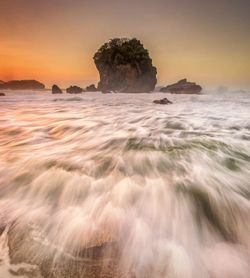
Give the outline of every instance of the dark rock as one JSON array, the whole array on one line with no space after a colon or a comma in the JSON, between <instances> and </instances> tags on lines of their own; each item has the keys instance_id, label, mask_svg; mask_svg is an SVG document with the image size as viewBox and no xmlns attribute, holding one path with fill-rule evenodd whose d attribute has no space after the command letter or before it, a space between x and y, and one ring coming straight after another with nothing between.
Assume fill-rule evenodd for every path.
<instances>
[{"instance_id":1,"label":"dark rock","mask_svg":"<svg viewBox=\"0 0 250 278\"><path fill-rule=\"evenodd\" d=\"M5 94L1 92L0 91L0 96L5 96Z\"/></svg>"},{"instance_id":2,"label":"dark rock","mask_svg":"<svg viewBox=\"0 0 250 278\"><path fill-rule=\"evenodd\" d=\"M81 88L77 86L70 86L70 87L66 89L66 92L70 94L79 94L85 91Z\"/></svg>"},{"instance_id":3,"label":"dark rock","mask_svg":"<svg viewBox=\"0 0 250 278\"><path fill-rule=\"evenodd\" d=\"M171 104L173 103L166 98L164 98L159 100L154 100L153 103L158 104Z\"/></svg>"},{"instance_id":4,"label":"dark rock","mask_svg":"<svg viewBox=\"0 0 250 278\"><path fill-rule=\"evenodd\" d=\"M13 80L11 81L5 82L0 84L0 89L18 90L41 90L45 89L45 85L35 80Z\"/></svg>"},{"instance_id":5,"label":"dark rock","mask_svg":"<svg viewBox=\"0 0 250 278\"><path fill-rule=\"evenodd\" d=\"M198 94L201 92L202 88L199 84L198 86L195 82L188 82L187 79L183 79L175 83L162 88L160 91L161 92L168 92L178 94Z\"/></svg>"},{"instance_id":6,"label":"dark rock","mask_svg":"<svg viewBox=\"0 0 250 278\"><path fill-rule=\"evenodd\" d=\"M22 277L48 277L52 278L87 277L99 277L116 278L125 277L122 272L119 265L121 254L119 247L119 243L114 241L108 242L109 241L103 242L89 246L79 246L79 249L75 250L58 248L57 246L52 244L47 245L39 238L34 240L34 228L27 225L18 224L12 225L8 232L8 254L10 261L10 268L15 265L22 266L27 263L35 266L27 269L22 267ZM128 273L127 277L134 277ZM20 276L15 273L14 273L18 278Z\"/></svg>"},{"instance_id":7,"label":"dark rock","mask_svg":"<svg viewBox=\"0 0 250 278\"><path fill-rule=\"evenodd\" d=\"M98 90L105 92L110 91L133 93L143 93L153 91L157 82L156 76L157 72L156 68L152 65L152 61L147 50L144 47L140 41L134 38L133 39L121 38L115 38L104 44L94 55L94 61L99 72L100 76L100 81L98 85Z\"/></svg>"},{"instance_id":8,"label":"dark rock","mask_svg":"<svg viewBox=\"0 0 250 278\"><path fill-rule=\"evenodd\" d=\"M63 92L57 85L53 85L52 88L52 94L62 94Z\"/></svg>"},{"instance_id":9,"label":"dark rock","mask_svg":"<svg viewBox=\"0 0 250 278\"><path fill-rule=\"evenodd\" d=\"M92 85L87 86L85 90L88 92L96 92L97 90L97 89L94 84L90 84Z\"/></svg>"}]
</instances>

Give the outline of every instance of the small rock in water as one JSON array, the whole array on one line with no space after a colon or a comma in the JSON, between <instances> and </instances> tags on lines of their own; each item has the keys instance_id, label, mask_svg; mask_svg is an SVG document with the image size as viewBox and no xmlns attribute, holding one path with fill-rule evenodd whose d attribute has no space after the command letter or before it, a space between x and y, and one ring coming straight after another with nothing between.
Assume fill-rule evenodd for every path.
<instances>
[{"instance_id":1,"label":"small rock in water","mask_svg":"<svg viewBox=\"0 0 250 278\"><path fill-rule=\"evenodd\" d=\"M81 88L77 86L70 86L70 87L66 89L66 92L70 94L79 94L85 91Z\"/></svg>"},{"instance_id":2,"label":"small rock in water","mask_svg":"<svg viewBox=\"0 0 250 278\"><path fill-rule=\"evenodd\" d=\"M161 88L160 92L169 92L175 94L198 94L201 92L202 88L202 87L194 82L188 82L187 79L182 79L176 83L169 85L165 87Z\"/></svg>"},{"instance_id":3,"label":"small rock in water","mask_svg":"<svg viewBox=\"0 0 250 278\"><path fill-rule=\"evenodd\" d=\"M5 94L4 93L0 93L0 96L5 96Z\"/></svg>"},{"instance_id":4,"label":"small rock in water","mask_svg":"<svg viewBox=\"0 0 250 278\"><path fill-rule=\"evenodd\" d=\"M87 85L86 90L88 92L96 92L97 90L97 89L94 84L92 84L88 86Z\"/></svg>"},{"instance_id":5,"label":"small rock in water","mask_svg":"<svg viewBox=\"0 0 250 278\"><path fill-rule=\"evenodd\" d=\"M52 94L62 94L63 93L61 89L56 85L53 85L52 88Z\"/></svg>"},{"instance_id":6,"label":"small rock in water","mask_svg":"<svg viewBox=\"0 0 250 278\"><path fill-rule=\"evenodd\" d=\"M171 104L173 103L166 98L164 98L159 100L154 100L153 103L158 104Z\"/></svg>"}]
</instances>

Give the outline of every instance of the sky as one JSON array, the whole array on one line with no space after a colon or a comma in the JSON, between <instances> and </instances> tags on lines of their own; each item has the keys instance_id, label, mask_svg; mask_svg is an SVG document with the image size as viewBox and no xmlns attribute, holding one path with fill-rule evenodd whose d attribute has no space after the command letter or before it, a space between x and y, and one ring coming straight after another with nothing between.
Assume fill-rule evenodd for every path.
<instances>
[{"instance_id":1,"label":"sky","mask_svg":"<svg viewBox=\"0 0 250 278\"><path fill-rule=\"evenodd\" d=\"M0 0L0 80L23 79L36 79L44 83L48 87L55 83L61 86L76 85L84 86L93 83L97 83L99 76L93 61L93 56L97 49L105 42L114 37L135 37L140 39L149 52L154 64L158 71L158 84L164 85L186 78L205 86L232 86L238 88L250 88L250 0L244 0L122 0Z\"/></svg>"}]
</instances>

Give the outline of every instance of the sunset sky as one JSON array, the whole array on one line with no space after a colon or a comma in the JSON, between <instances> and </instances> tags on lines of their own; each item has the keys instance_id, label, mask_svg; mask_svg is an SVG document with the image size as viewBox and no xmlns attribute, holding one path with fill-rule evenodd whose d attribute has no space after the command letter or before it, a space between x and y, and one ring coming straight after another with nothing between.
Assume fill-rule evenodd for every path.
<instances>
[{"instance_id":1,"label":"sunset sky","mask_svg":"<svg viewBox=\"0 0 250 278\"><path fill-rule=\"evenodd\" d=\"M83 86L98 81L99 77L92 58L99 46L109 39L115 37L135 37L141 40L146 48L148 48L154 64L158 70L158 84L166 84L185 77L206 86L226 85L241 88L250 88L250 0L244 0L153 0L38 0L0 0L0 80L23 79L36 79L50 86L55 83L61 86L66 86L72 84Z\"/></svg>"}]
</instances>

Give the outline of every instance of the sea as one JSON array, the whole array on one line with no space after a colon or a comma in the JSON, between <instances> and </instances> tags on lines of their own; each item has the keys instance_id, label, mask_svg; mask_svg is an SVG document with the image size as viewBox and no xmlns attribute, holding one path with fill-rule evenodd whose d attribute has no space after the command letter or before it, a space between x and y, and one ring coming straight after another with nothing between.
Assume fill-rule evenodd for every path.
<instances>
[{"instance_id":1,"label":"sea","mask_svg":"<svg viewBox=\"0 0 250 278\"><path fill-rule=\"evenodd\" d=\"M184 278L250 278L250 91L229 91L206 90L200 95L177 95L165 93L119 94L102 94L98 92L90 92L77 95L53 95L48 91L5 91L6 96L0 97L0 278L24 277L67 278L83 277ZM156 104L152 101L166 97L172 101L170 105Z\"/></svg>"}]
</instances>

